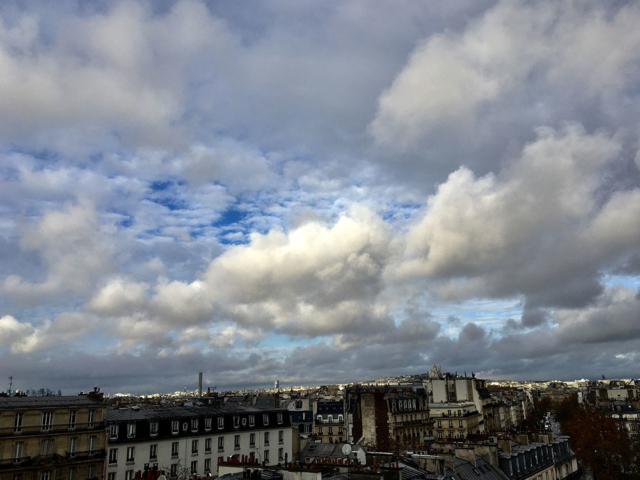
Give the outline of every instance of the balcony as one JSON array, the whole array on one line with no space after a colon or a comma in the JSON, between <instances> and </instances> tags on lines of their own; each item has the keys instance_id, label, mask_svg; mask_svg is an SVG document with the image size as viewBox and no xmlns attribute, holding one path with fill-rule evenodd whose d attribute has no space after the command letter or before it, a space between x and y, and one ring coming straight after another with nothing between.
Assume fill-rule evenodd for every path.
<instances>
[{"instance_id":1,"label":"balcony","mask_svg":"<svg viewBox=\"0 0 640 480\"><path fill-rule=\"evenodd\" d=\"M69 427L68 423L57 425L53 425L49 428L43 430L42 425L30 426L23 426L20 430L16 430L15 427L10 427L0 428L0 438L5 437L25 436L44 435L71 433L75 433L87 431L104 431L105 427L104 422L95 422L93 423L76 424L72 428Z\"/></svg>"},{"instance_id":2,"label":"balcony","mask_svg":"<svg viewBox=\"0 0 640 480\"><path fill-rule=\"evenodd\" d=\"M54 463L60 465L85 461L89 461L102 460L106 458L106 450L100 448L99 450L75 452L74 454L68 453L64 456L56 454L44 455L40 455L33 457L22 457L19 459L6 459L0 460L0 471L5 470L9 470L17 468L25 468L35 466L46 466Z\"/></svg>"},{"instance_id":3,"label":"balcony","mask_svg":"<svg viewBox=\"0 0 640 480\"><path fill-rule=\"evenodd\" d=\"M316 419L315 422L318 425L344 425L344 421L340 421L336 419L332 420L320 420Z\"/></svg>"}]
</instances>

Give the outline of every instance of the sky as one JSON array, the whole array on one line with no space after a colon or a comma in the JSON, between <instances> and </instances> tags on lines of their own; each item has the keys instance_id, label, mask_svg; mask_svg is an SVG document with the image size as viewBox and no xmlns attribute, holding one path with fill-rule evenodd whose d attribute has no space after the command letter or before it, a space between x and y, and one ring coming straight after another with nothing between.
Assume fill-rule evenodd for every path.
<instances>
[{"instance_id":1,"label":"sky","mask_svg":"<svg viewBox=\"0 0 640 480\"><path fill-rule=\"evenodd\" d=\"M640 3L619 1L449 1L283 0L276 2L204 1L5 0L0 7L0 390L11 374L18 389L49 387L69 394L98 385L106 392L152 393L196 387L198 372L203 372L205 387L253 388L279 381L282 386L344 383L427 371L436 363L444 370L497 379L637 378L640 343L640 80Z\"/></svg>"}]
</instances>

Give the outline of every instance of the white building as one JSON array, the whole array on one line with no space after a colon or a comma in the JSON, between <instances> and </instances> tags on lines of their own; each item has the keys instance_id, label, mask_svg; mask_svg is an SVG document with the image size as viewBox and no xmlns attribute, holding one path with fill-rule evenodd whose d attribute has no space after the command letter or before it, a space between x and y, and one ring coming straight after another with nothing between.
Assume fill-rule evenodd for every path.
<instances>
[{"instance_id":1,"label":"white building","mask_svg":"<svg viewBox=\"0 0 640 480\"><path fill-rule=\"evenodd\" d=\"M135 472L154 467L164 471L168 478L176 477L182 471L201 476L208 474L217 475L219 463L233 457L240 459L245 456L270 466L292 460L292 429L288 412L282 409L249 407L229 405L219 408L206 406L194 407L168 406L149 406L107 411L108 450L105 471L105 480L129 480L135 478Z\"/></svg>"}]
</instances>

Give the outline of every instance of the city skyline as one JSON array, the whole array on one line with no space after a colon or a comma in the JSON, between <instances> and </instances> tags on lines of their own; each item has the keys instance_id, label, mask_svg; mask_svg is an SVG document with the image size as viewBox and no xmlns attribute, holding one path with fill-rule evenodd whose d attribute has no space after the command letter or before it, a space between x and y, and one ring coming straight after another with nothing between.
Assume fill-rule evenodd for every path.
<instances>
[{"instance_id":1,"label":"city skyline","mask_svg":"<svg viewBox=\"0 0 640 480\"><path fill-rule=\"evenodd\" d=\"M104 391L176 391L201 370L212 386L331 384L428 370L435 363L484 378L517 379L636 378L640 335L640 69L640 4L560 1L521 5L505 1L418 2L298 1L258 4L188 0L151 2L15 0L0 4L0 275L0 381L9 376L68 392L100 386Z\"/></svg>"}]
</instances>

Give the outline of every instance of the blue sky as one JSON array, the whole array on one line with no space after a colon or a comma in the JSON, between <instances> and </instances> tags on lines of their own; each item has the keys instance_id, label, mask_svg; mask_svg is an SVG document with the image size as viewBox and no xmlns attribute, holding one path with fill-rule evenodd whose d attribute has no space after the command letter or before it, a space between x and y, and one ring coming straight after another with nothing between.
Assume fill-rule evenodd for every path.
<instances>
[{"instance_id":1,"label":"blue sky","mask_svg":"<svg viewBox=\"0 0 640 480\"><path fill-rule=\"evenodd\" d=\"M4 1L0 7L0 335L0 375L13 375L17 388L41 386L72 392L98 384L106 391L172 391L194 383L198 371L219 388L271 385L277 377L283 385L335 383L426 371L436 362L449 371L471 371L493 378L637 377L634 357L640 345L640 169L639 139L640 9L635 3L545 2L524 5L497 1L426 2L292 1L257 4L195 1L56 1Z\"/></svg>"}]
</instances>

